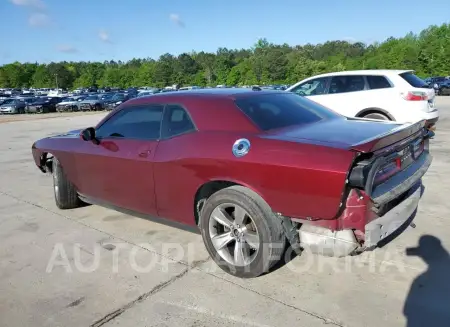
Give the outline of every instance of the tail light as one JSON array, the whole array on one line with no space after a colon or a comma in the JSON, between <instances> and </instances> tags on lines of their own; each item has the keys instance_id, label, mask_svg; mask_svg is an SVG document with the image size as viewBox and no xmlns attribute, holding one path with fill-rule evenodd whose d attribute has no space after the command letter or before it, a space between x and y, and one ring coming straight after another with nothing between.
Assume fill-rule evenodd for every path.
<instances>
[{"instance_id":1,"label":"tail light","mask_svg":"<svg viewBox=\"0 0 450 327\"><path fill-rule=\"evenodd\" d=\"M387 164L383 165L379 169L375 174L375 176L373 184L375 186L382 183L394 175L401 170L402 165L401 158L396 155L392 158L387 161Z\"/></svg>"},{"instance_id":2,"label":"tail light","mask_svg":"<svg viewBox=\"0 0 450 327\"><path fill-rule=\"evenodd\" d=\"M428 96L426 92L418 91L410 91L405 94L402 94L403 98L408 101L424 101L428 100Z\"/></svg>"},{"instance_id":3,"label":"tail light","mask_svg":"<svg viewBox=\"0 0 450 327\"><path fill-rule=\"evenodd\" d=\"M349 177L349 184L354 187L362 188L364 189L367 185L368 180L371 180L370 185L373 186L378 185L382 183L394 175L402 169L402 159L398 153L393 153L387 157L379 158L375 160L365 160L358 163L352 170Z\"/></svg>"},{"instance_id":4,"label":"tail light","mask_svg":"<svg viewBox=\"0 0 450 327\"><path fill-rule=\"evenodd\" d=\"M367 194L371 194L371 189L381 184L408 167L418 159L426 149L426 140L434 135L431 131L425 135L421 135L402 149L396 150L386 156L374 157L366 159L356 163L349 174L348 181L349 185L357 188L364 189Z\"/></svg>"}]
</instances>

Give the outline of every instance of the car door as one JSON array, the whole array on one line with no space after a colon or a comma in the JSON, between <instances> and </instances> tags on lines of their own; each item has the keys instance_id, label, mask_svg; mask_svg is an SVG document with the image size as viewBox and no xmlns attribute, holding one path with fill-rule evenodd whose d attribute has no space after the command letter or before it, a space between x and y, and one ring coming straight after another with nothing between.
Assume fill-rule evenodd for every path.
<instances>
[{"instance_id":1,"label":"car door","mask_svg":"<svg viewBox=\"0 0 450 327\"><path fill-rule=\"evenodd\" d=\"M327 106L328 103L327 98L327 93L329 85L330 77L319 77L321 78L316 78L308 80L302 83L290 90L290 91L299 95L304 96L320 104Z\"/></svg>"},{"instance_id":2,"label":"car door","mask_svg":"<svg viewBox=\"0 0 450 327\"><path fill-rule=\"evenodd\" d=\"M189 114L187 109L178 104L168 104L165 109L162 131L162 137L157 149L154 159L155 165L154 172L157 197L158 215L164 217L169 218L187 224L191 224L192 220L193 204L193 199L189 196L180 196L180 192L191 194L197 190L189 189L190 185L198 185L199 177L191 165L186 163L184 159L192 157L196 150L195 143L196 145L197 130L193 121Z\"/></svg>"},{"instance_id":3,"label":"car door","mask_svg":"<svg viewBox=\"0 0 450 327\"><path fill-rule=\"evenodd\" d=\"M360 75L336 75L331 78L325 105L340 114L351 117L355 116L361 108L365 108L368 101L368 94L363 90L366 90L366 82L364 76Z\"/></svg>"},{"instance_id":4,"label":"car door","mask_svg":"<svg viewBox=\"0 0 450 327\"><path fill-rule=\"evenodd\" d=\"M153 157L159 141L164 107L163 105L148 104L124 107L99 126L96 127L97 144L89 141L85 143L77 160L76 166L79 171L78 178L79 192L96 200L115 206L152 215L156 213L156 207L153 171Z\"/></svg>"}]
</instances>

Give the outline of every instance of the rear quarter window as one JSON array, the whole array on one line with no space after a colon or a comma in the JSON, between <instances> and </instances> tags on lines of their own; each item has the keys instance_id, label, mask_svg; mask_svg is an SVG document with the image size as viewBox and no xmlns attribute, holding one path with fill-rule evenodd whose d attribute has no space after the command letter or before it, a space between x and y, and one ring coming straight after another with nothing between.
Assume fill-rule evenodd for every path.
<instances>
[{"instance_id":1,"label":"rear quarter window","mask_svg":"<svg viewBox=\"0 0 450 327\"><path fill-rule=\"evenodd\" d=\"M248 116L251 121L264 131L298 125L311 124L323 120L341 117L340 115L331 110L315 102L293 93L288 92L284 93L262 94L239 98L235 100L236 105L240 108L243 113Z\"/></svg>"},{"instance_id":2,"label":"rear quarter window","mask_svg":"<svg viewBox=\"0 0 450 327\"><path fill-rule=\"evenodd\" d=\"M404 73L400 74L401 77L413 87L418 88L429 88L428 84L423 80L415 75L415 74L411 72L406 72L408 73Z\"/></svg>"},{"instance_id":3,"label":"rear quarter window","mask_svg":"<svg viewBox=\"0 0 450 327\"><path fill-rule=\"evenodd\" d=\"M372 76L368 75L370 76L366 76L368 84L370 89L378 89L391 88L392 86L389 82L385 76L378 76L374 75Z\"/></svg>"}]
</instances>

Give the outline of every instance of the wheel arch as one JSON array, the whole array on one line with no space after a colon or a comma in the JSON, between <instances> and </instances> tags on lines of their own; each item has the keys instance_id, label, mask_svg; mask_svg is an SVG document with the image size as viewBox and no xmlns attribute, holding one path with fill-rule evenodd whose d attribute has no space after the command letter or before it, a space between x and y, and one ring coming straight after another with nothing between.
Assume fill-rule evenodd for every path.
<instances>
[{"instance_id":1,"label":"wheel arch","mask_svg":"<svg viewBox=\"0 0 450 327\"><path fill-rule=\"evenodd\" d=\"M373 113L377 113L382 114L386 116L392 121L396 121L394 117L387 111L383 109L376 107L369 107L371 108L366 108L358 112L355 116L356 117L360 117L360 118L368 114Z\"/></svg>"},{"instance_id":2,"label":"wheel arch","mask_svg":"<svg viewBox=\"0 0 450 327\"><path fill-rule=\"evenodd\" d=\"M206 201L210 196L219 191L228 187L235 186L239 186L244 188L255 196L260 198L261 200L265 201L262 195L255 188L248 184L241 181L234 180L227 178L218 178L214 179L211 179L206 182L202 184L198 187L193 200L193 206L195 221L195 223L198 227L200 215L203 206Z\"/></svg>"}]
</instances>

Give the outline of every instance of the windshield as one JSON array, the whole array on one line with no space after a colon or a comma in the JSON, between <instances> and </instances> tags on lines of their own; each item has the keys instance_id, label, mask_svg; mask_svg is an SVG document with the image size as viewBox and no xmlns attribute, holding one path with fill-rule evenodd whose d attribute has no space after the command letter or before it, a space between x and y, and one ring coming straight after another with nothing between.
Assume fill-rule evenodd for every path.
<instances>
[{"instance_id":1,"label":"windshield","mask_svg":"<svg viewBox=\"0 0 450 327\"><path fill-rule=\"evenodd\" d=\"M4 105L8 104L12 104L16 102L15 101L14 99L7 99L9 100L5 100L2 104Z\"/></svg>"},{"instance_id":2,"label":"windshield","mask_svg":"<svg viewBox=\"0 0 450 327\"><path fill-rule=\"evenodd\" d=\"M237 106L263 131L267 131L273 129L283 128L296 125L300 125L314 123L323 120L341 117L340 115L325 107L315 102L293 93L275 93L273 94L260 94L248 97L239 98L235 101Z\"/></svg>"},{"instance_id":3,"label":"windshield","mask_svg":"<svg viewBox=\"0 0 450 327\"><path fill-rule=\"evenodd\" d=\"M408 73L404 73L400 74L401 77L413 87L418 88L429 88L428 84L425 81L418 77L412 72L406 72Z\"/></svg>"},{"instance_id":4,"label":"windshield","mask_svg":"<svg viewBox=\"0 0 450 327\"><path fill-rule=\"evenodd\" d=\"M86 100L98 100L98 96L89 96L84 99Z\"/></svg>"},{"instance_id":5,"label":"windshield","mask_svg":"<svg viewBox=\"0 0 450 327\"><path fill-rule=\"evenodd\" d=\"M110 99L115 95L113 94L106 94L102 96L102 99Z\"/></svg>"},{"instance_id":6,"label":"windshield","mask_svg":"<svg viewBox=\"0 0 450 327\"><path fill-rule=\"evenodd\" d=\"M117 94L111 99L116 100L122 100L126 97L122 94Z\"/></svg>"}]
</instances>

